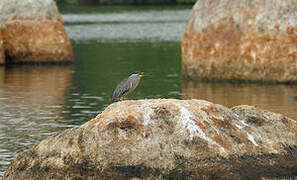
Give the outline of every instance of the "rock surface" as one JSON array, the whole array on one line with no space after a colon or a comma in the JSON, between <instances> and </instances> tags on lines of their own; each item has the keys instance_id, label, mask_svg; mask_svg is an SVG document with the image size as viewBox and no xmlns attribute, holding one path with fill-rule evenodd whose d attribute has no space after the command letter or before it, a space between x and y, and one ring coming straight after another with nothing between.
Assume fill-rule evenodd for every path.
<instances>
[{"instance_id":1,"label":"rock surface","mask_svg":"<svg viewBox=\"0 0 297 180\"><path fill-rule=\"evenodd\" d=\"M3 42L1 34L1 31L0 33L0 65L3 64L4 64L5 60L5 56L4 51Z\"/></svg>"},{"instance_id":2,"label":"rock surface","mask_svg":"<svg viewBox=\"0 0 297 180\"><path fill-rule=\"evenodd\" d=\"M22 1L16 0L0 0L0 29L3 40L3 45L6 56L8 62L54 62L73 61L73 53L70 41L63 25L62 20L55 3L53 0L26 0Z\"/></svg>"},{"instance_id":3,"label":"rock surface","mask_svg":"<svg viewBox=\"0 0 297 180\"><path fill-rule=\"evenodd\" d=\"M271 112L244 105L234 107L230 109L223 106L200 100L189 100L157 99L155 100L133 100L114 103L108 107L94 119L76 128L66 130L42 141L27 151L17 154L4 176L4 179L120 179L131 178L154 179L258 179L262 177L276 177L289 178L297 176L297 125L296 121Z\"/></svg>"},{"instance_id":4,"label":"rock surface","mask_svg":"<svg viewBox=\"0 0 297 180\"><path fill-rule=\"evenodd\" d=\"M286 82L297 81L297 1L295 0L280 0L276 1L262 0L202 0L196 2L190 15L184 35L182 39L182 70L184 75L192 77L200 77L224 79L239 79Z\"/></svg>"}]
</instances>

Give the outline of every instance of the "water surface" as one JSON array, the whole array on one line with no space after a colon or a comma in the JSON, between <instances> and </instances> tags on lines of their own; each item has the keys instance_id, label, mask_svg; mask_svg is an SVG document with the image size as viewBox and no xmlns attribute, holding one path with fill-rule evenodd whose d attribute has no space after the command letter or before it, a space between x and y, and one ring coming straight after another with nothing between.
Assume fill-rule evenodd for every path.
<instances>
[{"instance_id":1,"label":"water surface","mask_svg":"<svg viewBox=\"0 0 297 180\"><path fill-rule=\"evenodd\" d=\"M201 82L186 80L182 80L182 99L203 99L217 104L221 104L228 107L231 107L239 105L249 105L279 113L297 120L297 101L293 100L293 96L297 91L297 85L273 84L268 84L246 83L227 83Z\"/></svg>"},{"instance_id":2,"label":"water surface","mask_svg":"<svg viewBox=\"0 0 297 180\"><path fill-rule=\"evenodd\" d=\"M190 99L195 98L207 100L230 107L241 104L254 105L261 108L284 114L297 120L297 101L290 98L297 94L297 85L236 84L232 83L210 83L186 80L182 78L180 66L181 59L180 50L180 41L190 9L186 9L160 9L132 8L107 11L101 8L95 9L91 8L92 12L86 11L81 12L74 9L75 14L68 11L63 16L68 34L72 41L75 55L75 64L64 66L38 66L20 65L0 67L0 178L9 164L14 154L30 147L46 137L68 128L74 127L82 124L93 118L110 104L109 98L114 88L120 80L132 72L138 70L153 73L152 77L144 78L137 89L127 99L160 98Z\"/></svg>"},{"instance_id":3,"label":"water surface","mask_svg":"<svg viewBox=\"0 0 297 180\"><path fill-rule=\"evenodd\" d=\"M95 14L64 14L63 19L66 25L66 29L71 39L79 43L93 40L97 42L144 42L163 42L165 41L176 42L180 41L182 34L184 30L187 18L189 14L189 10L149 10L142 11L130 11Z\"/></svg>"}]
</instances>

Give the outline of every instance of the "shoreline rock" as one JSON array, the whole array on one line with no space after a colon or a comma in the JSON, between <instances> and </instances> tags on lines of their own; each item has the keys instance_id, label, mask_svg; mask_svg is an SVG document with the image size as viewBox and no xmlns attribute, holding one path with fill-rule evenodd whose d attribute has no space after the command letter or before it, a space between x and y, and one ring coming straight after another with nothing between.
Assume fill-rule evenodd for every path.
<instances>
[{"instance_id":1,"label":"shoreline rock","mask_svg":"<svg viewBox=\"0 0 297 180\"><path fill-rule=\"evenodd\" d=\"M296 66L297 62L297 35L296 6L296 2L291 0L270 1L254 0L256 1L240 0L233 1L229 0L207 0L205 1L197 1L193 8L188 21L186 29L181 42L182 54L182 70L184 75L191 77L199 77L223 79L239 79L263 81L290 82L297 82L297 70Z\"/></svg>"},{"instance_id":2,"label":"shoreline rock","mask_svg":"<svg viewBox=\"0 0 297 180\"><path fill-rule=\"evenodd\" d=\"M297 122L282 115L244 105L229 108L202 100L155 99L156 100L132 100L113 103L94 119L76 128L68 129L42 141L28 150L17 154L5 174L3 179L69 179L74 178L87 179L110 179L129 178L152 179L216 179L248 179L258 179L264 177L288 178L297 177L297 141Z\"/></svg>"},{"instance_id":3,"label":"shoreline rock","mask_svg":"<svg viewBox=\"0 0 297 180\"><path fill-rule=\"evenodd\" d=\"M3 45L7 63L45 62L71 62L74 58L71 44L62 22L61 16L55 3L53 0L44 0L24 1L12 0L10 1L0 0L0 30L2 35Z\"/></svg>"}]
</instances>

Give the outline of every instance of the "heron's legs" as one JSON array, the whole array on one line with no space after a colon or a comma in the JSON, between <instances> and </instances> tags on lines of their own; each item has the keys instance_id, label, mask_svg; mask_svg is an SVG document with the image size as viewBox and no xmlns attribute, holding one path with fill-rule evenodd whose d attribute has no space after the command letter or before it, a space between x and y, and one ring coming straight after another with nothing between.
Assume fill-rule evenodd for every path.
<instances>
[{"instance_id":1,"label":"heron's legs","mask_svg":"<svg viewBox=\"0 0 297 180\"><path fill-rule=\"evenodd\" d=\"M120 102L121 101L125 100L125 96L123 96L120 98Z\"/></svg>"}]
</instances>

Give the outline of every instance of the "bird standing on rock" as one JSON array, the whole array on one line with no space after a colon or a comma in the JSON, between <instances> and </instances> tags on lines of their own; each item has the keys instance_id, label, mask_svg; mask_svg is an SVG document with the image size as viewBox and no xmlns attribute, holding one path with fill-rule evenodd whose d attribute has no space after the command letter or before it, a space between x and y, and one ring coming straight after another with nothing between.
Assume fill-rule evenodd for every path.
<instances>
[{"instance_id":1,"label":"bird standing on rock","mask_svg":"<svg viewBox=\"0 0 297 180\"><path fill-rule=\"evenodd\" d=\"M118 84L113 93L111 97L111 101L113 102L117 100L116 99L120 98L120 101L124 100L125 96L133 91L138 85L140 83L141 77L145 76L149 76L153 74L149 73L148 73L137 71L132 73L128 77L124 79Z\"/></svg>"}]
</instances>

